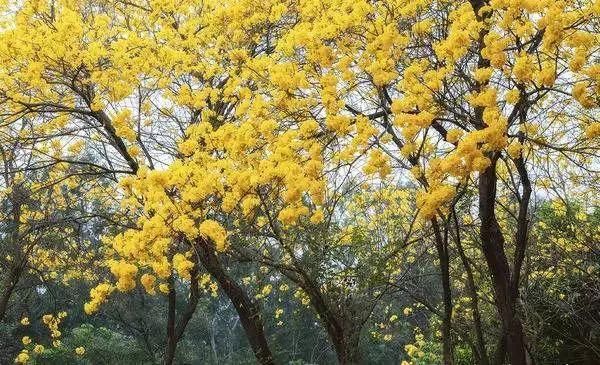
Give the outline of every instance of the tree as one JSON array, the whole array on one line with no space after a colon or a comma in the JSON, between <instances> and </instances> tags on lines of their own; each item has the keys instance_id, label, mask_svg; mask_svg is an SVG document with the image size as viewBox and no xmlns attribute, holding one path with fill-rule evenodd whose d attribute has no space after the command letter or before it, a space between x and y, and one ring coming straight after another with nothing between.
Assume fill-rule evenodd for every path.
<instances>
[{"instance_id":1,"label":"tree","mask_svg":"<svg viewBox=\"0 0 600 365\"><path fill-rule=\"evenodd\" d=\"M49 175L58 181L40 207L45 213L66 208L56 193L66 186L100 183L91 196L114 215L100 217L106 226L101 270L110 271L92 291L85 311L95 313L114 291L131 292L139 281L150 296L158 290L167 294L167 346L164 363L171 363L188 322L193 318L199 295L198 283L205 269L234 304L258 361L269 364L274 362L259 303L232 274L240 260L265 265L301 288L318 314L335 347L340 363L358 363L362 327L387 292L407 289L397 280L404 268L399 253L434 252L433 265L421 265L439 274L439 296L433 305L420 299L441 321L441 357L446 365L455 363L465 327L475 328L471 349L480 363L527 364L533 357L522 300L537 201L553 190L543 180L561 177L564 169L579 177L568 183L574 190L597 186L600 72L597 59L599 1L418 0L360 1L206 1L184 0L176 4L147 1L9 1L0 43L0 106L6 194L4 199L11 212L5 232L20 233L23 186L16 177L21 168L27 181ZM366 199L385 212L390 199L374 199L362 191L392 195L406 192L401 216L377 215L384 233L376 232L345 204L355 198ZM21 264L30 244L16 235L10 241ZM336 236L359 226L348 248L335 247ZM3 287L9 297L24 265L16 264ZM492 294L496 315L481 317L479 302ZM177 322L178 288L190 291L187 305ZM456 300L468 299L473 316L464 315ZM482 330L485 321L498 321L499 333ZM357 282L340 285L338 280L355 277ZM466 285L456 281L465 273Z\"/></svg>"}]
</instances>

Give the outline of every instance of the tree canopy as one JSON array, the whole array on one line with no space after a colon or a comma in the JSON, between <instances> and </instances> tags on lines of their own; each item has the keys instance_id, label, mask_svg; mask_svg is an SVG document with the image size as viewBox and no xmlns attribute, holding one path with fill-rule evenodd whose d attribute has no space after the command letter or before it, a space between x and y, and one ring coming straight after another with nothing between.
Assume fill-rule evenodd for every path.
<instances>
[{"instance_id":1,"label":"tree canopy","mask_svg":"<svg viewBox=\"0 0 600 365\"><path fill-rule=\"evenodd\" d=\"M600 362L600 211L598 205L600 141L600 0L235 0L4 0L0 17L0 261L1 361L37 364L309 363L372 364L594 364Z\"/></svg>"}]
</instances>

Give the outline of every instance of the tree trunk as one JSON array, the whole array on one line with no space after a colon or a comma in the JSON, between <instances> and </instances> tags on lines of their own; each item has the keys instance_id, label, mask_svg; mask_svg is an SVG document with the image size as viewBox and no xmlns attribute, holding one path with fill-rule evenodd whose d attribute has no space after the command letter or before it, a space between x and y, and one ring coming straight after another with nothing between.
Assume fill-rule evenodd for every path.
<instances>
[{"instance_id":1,"label":"tree trunk","mask_svg":"<svg viewBox=\"0 0 600 365\"><path fill-rule=\"evenodd\" d=\"M287 251L292 259L293 267L288 267L276 264L272 266L277 268L280 272L297 285L308 295L311 305L317 314L325 329L333 345L339 364L344 365L353 365L362 363L362 358L359 346L361 330L368 316L364 310L359 313L353 310L353 303L351 299L343 303L332 303L328 301L315 278L303 270L303 265L296 260L293 250L288 246L285 245L278 227L273 221L267 213L272 228L283 249ZM269 212L266 208L264 212Z\"/></svg>"},{"instance_id":2,"label":"tree trunk","mask_svg":"<svg viewBox=\"0 0 600 365\"><path fill-rule=\"evenodd\" d=\"M526 365L526 350L522 325L515 308L517 298L512 294L511 275L510 270L504 247L505 240L495 214L496 182L496 165L497 157L491 156L491 165L479 176L479 213L481 221L480 234L483 252L492 277L492 282L495 294L495 300L502 324L503 334L506 340L506 349L511 365Z\"/></svg>"},{"instance_id":3,"label":"tree trunk","mask_svg":"<svg viewBox=\"0 0 600 365\"><path fill-rule=\"evenodd\" d=\"M322 322L334 347L338 361L340 365L353 365L362 363L362 358L359 347L361 329L356 323L363 323L356 318L350 318L345 320L342 316L333 312L317 287L303 271L300 278L293 276L287 276L303 289L309 297L312 305Z\"/></svg>"},{"instance_id":4,"label":"tree trunk","mask_svg":"<svg viewBox=\"0 0 600 365\"><path fill-rule=\"evenodd\" d=\"M19 280L22 270L20 266L12 267L10 271L4 281L3 286L3 292L0 298L0 323L4 320L5 315L8 308L8 304L14 290Z\"/></svg>"},{"instance_id":5,"label":"tree trunk","mask_svg":"<svg viewBox=\"0 0 600 365\"><path fill-rule=\"evenodd\" d=\"M198 269L196 265L190 272L190 294L188 302L184 312L183 312L179 321L176 326L176 298L175 281L172 275L169 279L168 308L167 323L167 345L164 358L164 364L169 365L173 364L177 346L183 335L187 325L193 316L197 306L199 298L198 275Z\"/></svg>"},{"instance_id":6,"label":"tree trunk","mask_svg":"<svg viewBox=\"0 0 600 365\"><path fill-rule=\"evenodd\" d=\"M359 334L340 333L342 334L329 334L332 339L332 341L335 336L334 346L338 360L340 365L354 365L362 363L362 358L359 347Z\"/></svg>"},{"instance_id":7,"label":"tree trunk","mask_svg":"<svg viewBox=\"0 0 600 365\"><path fill-rule=\"evenodd\" d=\"M223 267L215 253L214 248L209 242L203 239L199 239L196 246L199 260L206 269L215 279L219 284L221 288L231 301L237 312L249 342L259 363L265 365L274 365L274 360L265 335L261 315L258 306L250 299L245 291L233 280L229 276Z\"/></svg>"},{"instance_id":8,"label":"tree trunk","mask_svg":"<svg viewBox=\"0 0 600 365\"><path fill-rule=\"evenodd\" d=\"M174 359L177 343L175 332L176 291L175 291L173 274L171 274L168 280L169 289L168 296L167 323L167 341L165 353L164 358L164 365L171 365Z\"/></svg>"},{"instance_id":9,"label":"tree trunk","mask_svg":"<svg viewBox=\"0 0 600 365\"><path fill-rule=\"evenodd\" d=\"M10 235L10 247L14 253L13 263L9 264L10 268L2 286L3 292L0 298L0 323L4 320L10 299L27 263L27 252L26 252L24 257L22 256L20 244L19 228L21 216L21 208L25 195L19 187L15 187L10 197L12 206L11 212L12 220L12 231ZM33 247L31 245L27 251L28 251Z\"/></svg>"},{"instance_id":10,"label":"tree trunk","mask_svg":"<svg viewBox=\"0 0 600 365\"><path fill-rule=\"evenodd\" d=\"M444 315L442 325L443 360L445 365L453 365L453 355L451 331L451 324L453 308L452 301L452 295L450 282L449 263L449 255L447 242L442 235L436 217L431 220L435 236L436 246L438 254L443 291Z\"/></svg>"},{"instance_id":11,"label":"tree trunk","mask_svg":"<svg viewBox=\"0 0 600 365\"><path fill-rule=\"evenodd\" d=\"M483 328L478 303L477 289L471 266L463 248L460 233L460 229L456 212L453 207L452 212L454 223L456 236L455 238L458 252L467 276L467 287L471 300L470 304L473 312L473 322L476 338L476 354L478 363L482 365L489 365L489 359L483 333Z\"/></svg>"}]
</instances>

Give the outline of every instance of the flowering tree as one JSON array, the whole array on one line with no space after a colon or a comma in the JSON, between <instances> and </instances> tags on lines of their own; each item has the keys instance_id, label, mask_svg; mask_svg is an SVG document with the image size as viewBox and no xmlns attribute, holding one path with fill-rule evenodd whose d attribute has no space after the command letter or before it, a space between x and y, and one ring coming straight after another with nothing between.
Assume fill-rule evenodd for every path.
<instances>
[{"instance_id":1,"label":"flowering tree","mask_svg":"<svg viewBox=\"0 0 600 365\"><path fill-rule=\"evenodd\" d=\"M361 361L350 350L360 339L360 330L353 334L339 318L344 310L328 291L343 270L334 263L343 250L313 244L314 236L302 232L321 229L329 239L357 227L364 233L373 229L342 201L371 198L341 187L347 182L367 191L402 196L404 203L375 199L387 213L374 216L386 220L390 209L404 212L393 220L402 230L358 239L370 249L353 246L351 270L358 270L363 261L382 264L390 282L399 271L398 253L417 235L417 242L434 247L442 290L441 330L443 363L454 363L452 252L456 252L467 275L471 301L477 313L477 289L470 261L479 254L486 262L482 283L489 283L501 329L492 352L484 343L481 319L473 318L478 334L474 348L480 363L526 364L530 356L519 304L522 268L530 246L532 200L547 194L550 185L537 182L563 168L570 171L574 190L597 187L600 69L597 56L600 1L504 1L500 0L280 1L65 1L20 1L6 4L0 46L0 92L3 138L16 149L29 146L34 164L25 165L28 172L42 166L67 185L119 180L115 189L94 189L94 199L113 203L102 263L115 277L93 288L85 312L95 313L114 291L130 292L139 280L150 296L158 289L168 295L167 363L172 363L176 346L196 308L200 266L212 276L235 306L259 362L273 363L257 304L230 275L222 260L231 252L280 271L305 291L332 338L341 364ZM176 280L189 282L188 307L176 324ZM461 237L476 224L478 252L463 249ZM19 220L11 176L5 179L15 223ZM5 153L5 171L11 171L27 157ZM326 266L332 266L327 283L316 281ZM473 222L465 222L456 209L477 215ZM31 120L29 129L15 132L24 119ZM364 254L375 247L388 253L378 256ZM278 256L262 250L277 247Z\"/></svg>"}]
</instances>

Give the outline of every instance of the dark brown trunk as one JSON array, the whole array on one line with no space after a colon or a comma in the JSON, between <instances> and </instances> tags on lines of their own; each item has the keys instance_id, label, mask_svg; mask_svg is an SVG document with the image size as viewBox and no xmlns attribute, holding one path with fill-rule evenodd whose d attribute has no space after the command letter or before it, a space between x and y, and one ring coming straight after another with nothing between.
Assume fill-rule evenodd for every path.
<instances>
[{"instance_id":1,"label":"dark brown trunk","mask_svg":"<svg viewBox=\"0 0 600 365\"><path fill-rule=\"evenodd\" d=\"M19 264L19 266L11 268L11 269L4 281L2 288L3 288L3 292L0 298L0 323L4 320L10 299L15 288L18 282L21 275L22 269Z\"/></svg>"},{"instance_id":2,"label":"dark brown trunk","mask_svg":"<svg viewBox=\"0 0 600 365\"><path fill-rule=\"evenodd\" d=\"M519 200L519 211L517 219L517 230L515 238L515 257L513 267L513 274L511 284L511 295L515 301L519 295L520 274L528 242L528 233L529 227L528 210L530 198L532 190L531 185L525 165L525 161L520 157L514 160L520 179L523 191Z\"/></svg>"},{"instance_id":3,"label":"dark brown trunk","mask_svg":"<svg viewBox=\"0 0 600 365\"><path fill-rule=\"evenodd\" d=\"M198 269L196 265L190 272L190 296L187 305L176 326L176 299L175 282L172 276L169 279L168 308L167 321L167 345L164 358L164 364L169 365L173 364L174 359L176 352L177 346L183 335L187 325L193 316L197 306L199 298L198 275Z\"/></svg>"},{"instance_id":4,"label":"dark brown trunk","mask_svg":"<svg viewBox=\"0 0 600 365\"><path fill-rule=\"evenodd\" d=\"M362 364L362 358L359 347L361 327L364 321L353 315L348 316L346 320L344 317L332 309L332 305L327 302L318 286L304 270L296 262L296 268L293 270L282 270L281 272L293 282L303 289L310 299L310 304L318 315L333 345L339 364Z\"/></svg>"},{"instance_id":5,"label":"dark brown trunk","mask_svg":"<svg viewBox=\"0 0 600 365\"><path fill-rule=\"evenodd\" d=\"M494 356L494 364L496 365L500 365L504 364L504 362L506 355L506 330L502 329L501 335L498 341L498 342Z\"/></svg>"},{"instance_id":6,"label":"dark brown trunk","mask_svg":"<svg viewBox=\"0 0 600 365\"><path fill-rule=\"evenodd\" d=\"M319 305L313 305L319 315L332 342L340 365L354 365L362 363L362 358L359 347L360 337L360 329L353 328L352 324L348 322L344 323L340 318L332 317L331 311L327 310L321 310L324 308ZM314 303L313 299L310 301Z\"/></svg>"},{"instance_id":7,"label":"dark brown trunk","mask_svg":"<svg viewBox=\"0 0 600 365\"><path fill-rule=\"evenodd\" d=\"M340 365L356 365L362 363L362 359L359 347L359 336L355 334L337 334L334 344L338 361ZM330 337L333 335L329 333Z\"/></svg>"},{"instance_id":8,"label":"dark brown trunk","mask_svg":"<svg viewBox=\"0 0 600 365\"><path fill-rule=\"evenodd\" d=\"M196 310L199 299L198 269L195 265L190 271L190 293L186 308L182 314L175 330L175 335L178 342L183 336L187 325L192 318Z\"/></svg>"},{"instance_id":9,"label":"dark brown trunk","mask_svg":"<svg viewBox=\"0 0 600 365\"><path fill-rule=\"evenodd\" d=\"M452 315L453 310L449 268L449 257L447 241L442 236L436 217L431 220L435 236L436 247L437 249L440 268L440 272L442 281L443 294L444 314L442 324L442 332L443 360L445 365L453 365L453 356L451 327Z\"/></svg>"},{"instance_id":10,"label":"dark brown trunk","mask_svg":"<svg viewBox=\"0 0 600 365\"><path fill-rule=\"evenodd\" d=\"M175 291L173 274L170 275L168 282L169 288L168 297L167 320L167 335L166 333L167 341L166 348L164 358L164 365L171 365L174 359L177 343L175 332L176 291Z\"/></svg>"},{"instance_id":11,"label":"dark brown trunk","mask_svg":"<svg viewBox=\"0 0 600 365\"><path fill-rule=\"evenodd\" d=\"M273 356L269 347L263 327L261 315L258 306L252 301L244 290L232 279L228 275L215 253L214 247L204 239L200 239L196 246L200 262L219 284L223 291L231 301L239 315L240 321L258 362L264 365L273 365L274 361Z\"/></svg>"},{"instance_id":12,"label":"dark brown trunk","mask_svg":"<svg viewBox=\"0 0 600 365\"><path fill-rule=\"evenodd\" d=\"M307 272L303 270L303 265L296 260L294 252L284 242L283 237L278 226L269 214L263 200L264 211L269 219L270 225L282 248L287 251L293 262L293 268L276 265L282 274L303 289L310 299L310 304L317 313L321 322L324 326L334 347L339 364L344 365L362 364L362 358L359 347L360 343L360 333L368 316L364 317L365 312L348 314L348 309L352 312L352 304L342 303L332 303L326 299L317 282ZM348 299L348 302L352 303L352 299Z\"/></svg>"},{"instance_id":13,"label":"dark brown trunk","mask_svg":"<svg viewBox=\"0 0 600 365\"><path fill-rule=\"evenodd\" d=\"M306 274L302 272L301 278L289 277L304 290L311 300L311 304L319 316L330 338L333 345L340 365L353 365L362 363L362 358L359 347L361 328L356 324L360 322L357 318L351 318L346 320L332 311L330 307L315 284L310 279Z\"/></svg>"},{"instance_id":14,"label":"dark brown trunk","mask_svg":"<svg viewBox=\"0 0 600 365\"><path fill-rule=\"evenodd\" d=\"M504 248L504 238L499 224L495 215L496 181L496 165L497 157L489 156L492 162L490 167L480 174L479 181L479 213L481 222L480 231L480 237L485 258L492 277L492 283L494 288L496 305L499 313L506 342L506 348L509 360L512 365L526 365L526 352L522 325L515 308L516 298L512 293L511 274Z\"/></svg>"},{"instance_id":15,"label":"dark brown trunk","mask_svg":"<svg viewBox=\"0 0 600 365\"><path fill-rule=\"evenodd\" d=\"M502 333L500 337L495 359L499 364L504 361L505 350L511 365L517 365L526 364L527 354L522 324L518 315L516 306L518 295L519 276L527 241L527 225L526 220L530 189L529 183L522 159L517 164L524 191L519 203L520 207L517 232L517 239L515 243L515 259L511 275L511 270L506 256L504 246L505 240L495 214L496 184L497 184L496 163L499 157L497 153L487 153L492 165L479 175L479 213L481 221L480 236L483 252L491 275L497 309L502 323ZM481 55L481 51L485 46L484 40L490 29L484 27L479 34L478 45L479 55L478 64L479 68L489 67L490 61ZM491 16L491 12L480 13L481 9L489 3L485 0L469 0L480 21L485 21ZM475 122L478 129L484 128L483 116L484 108L475 107ZM515 105L515 111L524 122L526 109L519 110ZM481 83L477 82L474 91L478 92L489 83ZM540 42L535 42L530 47L536 48ZM510 123L516 114L509 116ZM519 108L524 107L520 100Z\"/></svg>"},{"instance_id":16,"label":"dark brown trunk","mask_svg":"<svg viewBox=\"0 0 600 365\"><path fill-rule=\"evenodd\" d=\"M111 141L113 146L119 151L120 155L124 158L134 174L139 170L139 165L137 161L131 155L128 151L123 139L119 137L115 129L109 116L103 111L96 111L91 113L95 118L95 119L101 123L109 137Z\"/></svg>"},{"instance_id":17,"label":"dark brown trunk","mask_svg":"<svg viewBox=\"0 0 600 365\"><path fill-rule=\"evenodd\" d=\"M19 226L21 217L21 208L24 201L25 194L17 185L13 190L11 197L12 210L11 208L12 224L9 245L9 249L16 253L15 254L14 261L9 264L10 268L2 286L3 293L0 299L0 323L4 320L10 299L27 263L27 253L34 247L31 245L26 249L24 257L21 253L19 230Z\"/></svg>"}]
</instances>

